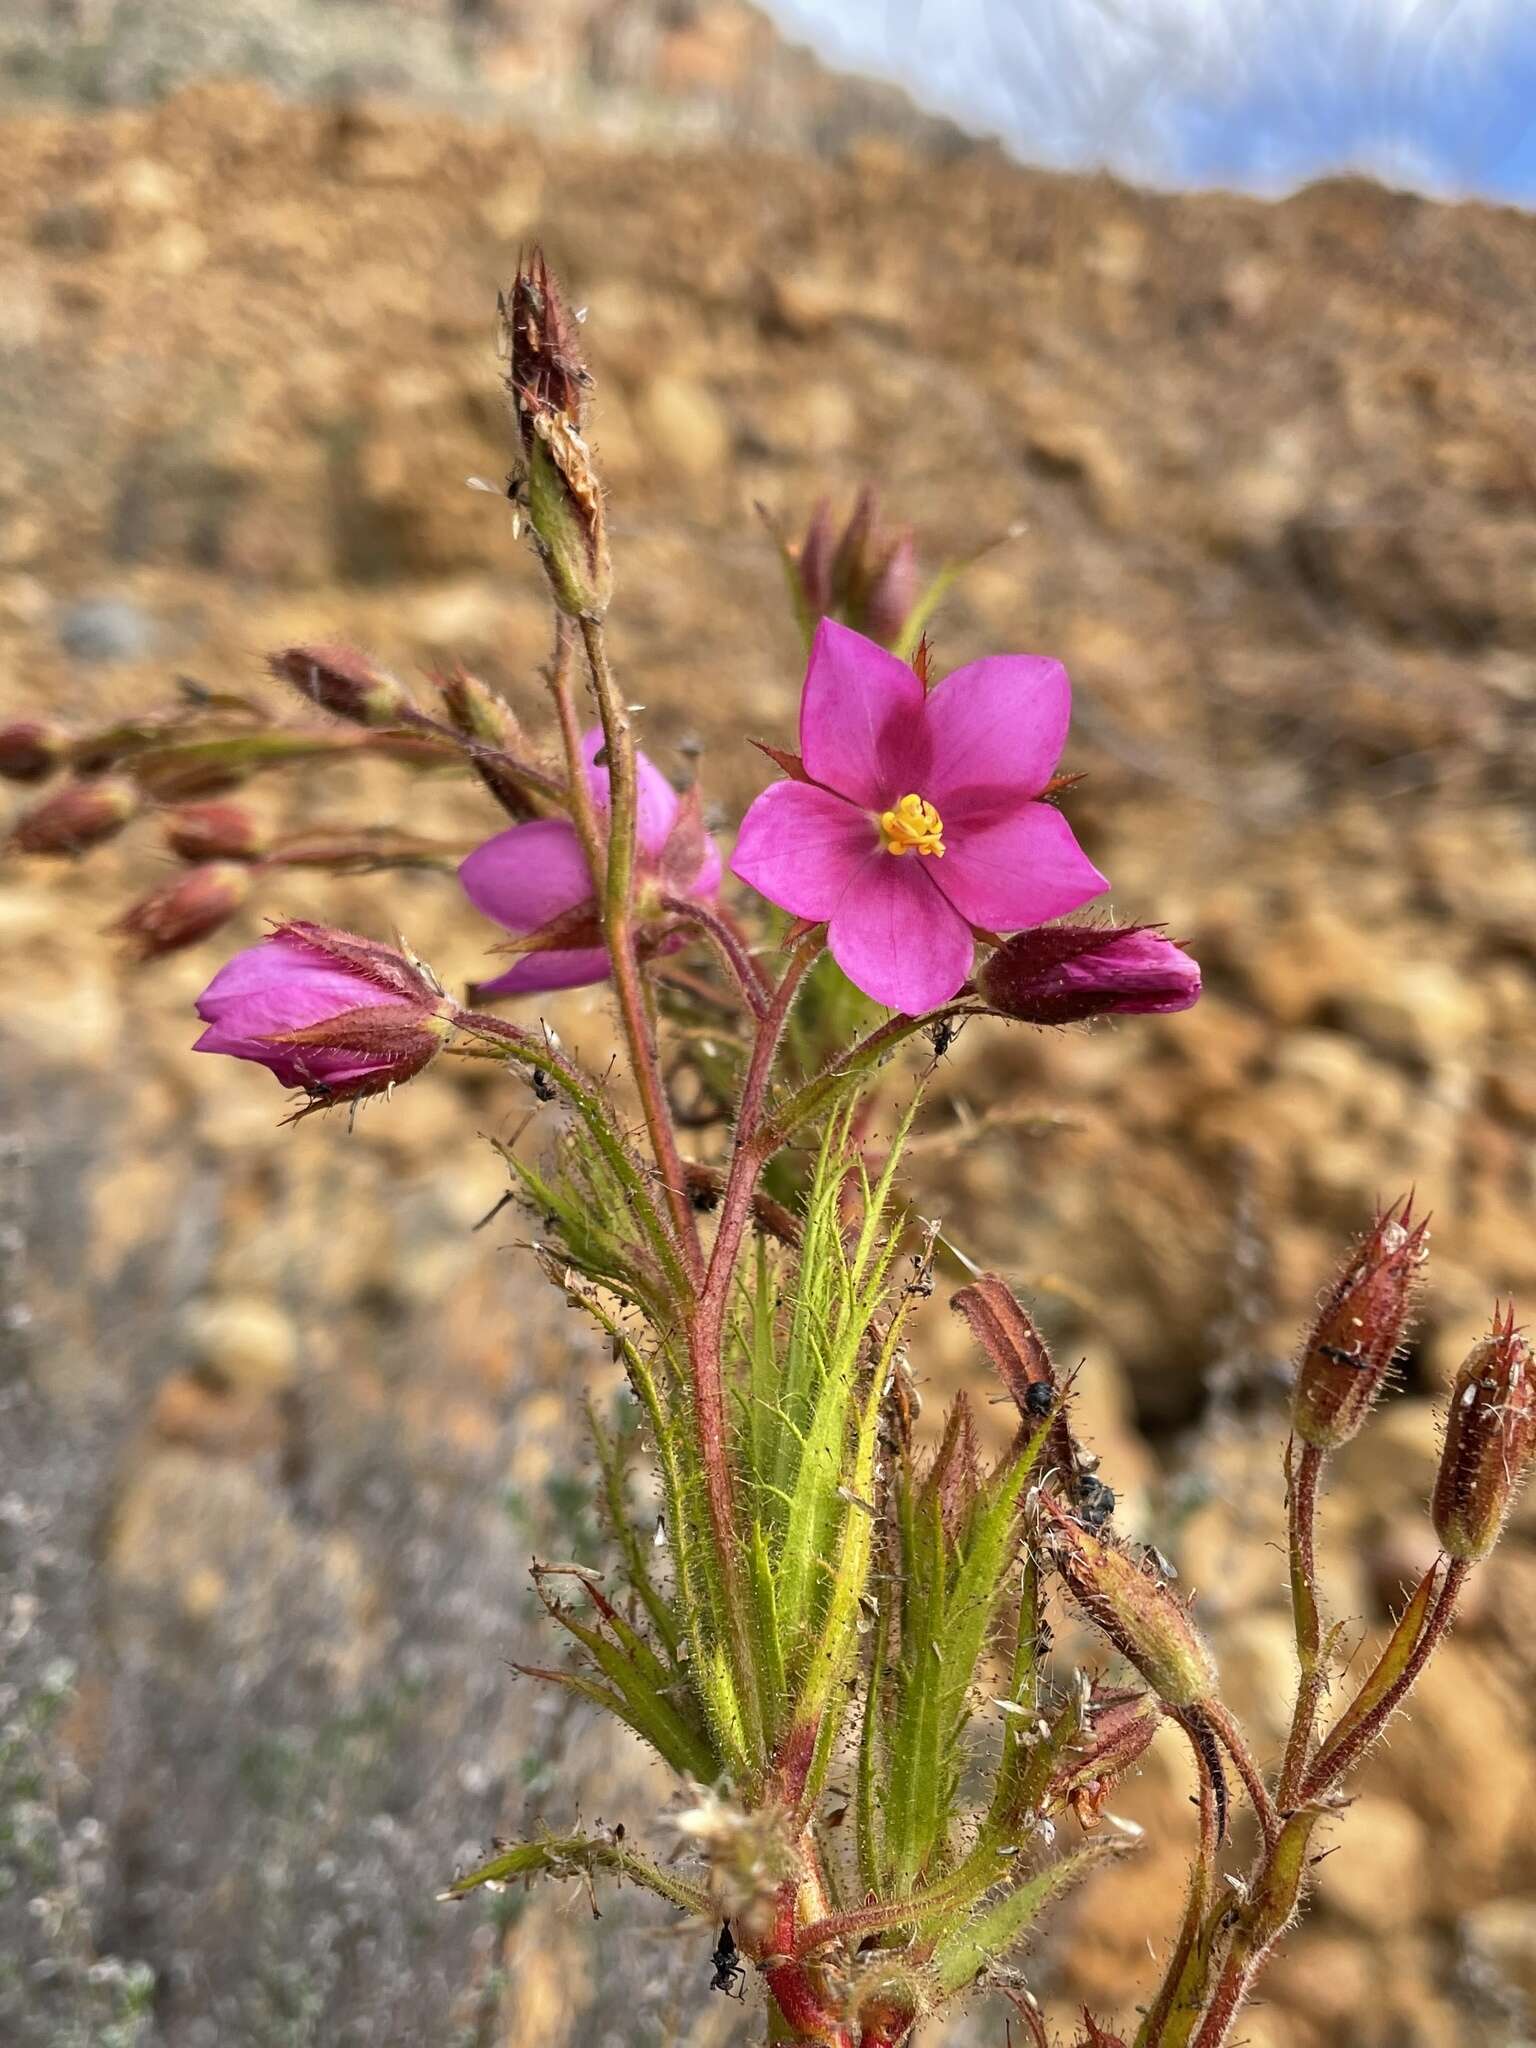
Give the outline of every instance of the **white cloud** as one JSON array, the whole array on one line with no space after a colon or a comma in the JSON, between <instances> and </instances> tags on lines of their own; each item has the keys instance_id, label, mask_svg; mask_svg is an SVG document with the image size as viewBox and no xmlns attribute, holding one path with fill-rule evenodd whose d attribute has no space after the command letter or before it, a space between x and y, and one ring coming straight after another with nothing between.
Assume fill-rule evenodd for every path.
<instances>
[{"instance_id":1,"label":"white cloud","mask_svg":"<svg viewBox=\"0 0 1536 2048\"><path fill-rule=\"evenodd\" d=\"M771 13L837 64L898 79L922 102L974 131L999 134L1025 159L1059 165L1105 163L1134 175L1164 180L1221 175L1224 147L1239 178L1264 185L1359 161L1418 167L1423 179L1454 182L1455 137L1446 128L1483 77L1496 74L1502 49L1523 32L1536 37L1529 0L763 0Z\"/></svg>"}]
</instances>

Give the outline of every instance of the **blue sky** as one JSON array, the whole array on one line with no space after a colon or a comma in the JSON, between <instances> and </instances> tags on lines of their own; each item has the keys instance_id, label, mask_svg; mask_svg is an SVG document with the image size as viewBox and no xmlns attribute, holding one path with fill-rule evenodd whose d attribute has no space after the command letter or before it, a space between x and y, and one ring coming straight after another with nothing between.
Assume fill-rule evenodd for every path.
<instances>
[{"instance_id":1,"label":"blue sky","mask_svg":"<svg viewBox=\"0 0 1536 2048\"><path fill-rule=\"evenodd\" d=\"M977 132L999 135L1021 159L1065 167L1105 165L1133 178L1168 185L1221 184L1271 193L1341 168L1368 170L1394 183L1448 195L1475 193L1536 205L1536 0L761 0L782 25L837 65L898 79L923 103Z\"/></svg>"}]
</instances>

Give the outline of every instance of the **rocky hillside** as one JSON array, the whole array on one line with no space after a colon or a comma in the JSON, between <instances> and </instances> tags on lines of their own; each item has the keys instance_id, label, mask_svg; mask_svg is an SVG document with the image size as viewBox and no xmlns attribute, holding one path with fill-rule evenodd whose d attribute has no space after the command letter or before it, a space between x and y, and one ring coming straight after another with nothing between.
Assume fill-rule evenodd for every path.
<instances>
[{"instance_id":1,"label":"rocky hillside","mask_svg":"<svg viewBox=\"0 0 1536 2048\"><path fill-rule=\"evenodd\" d=\"M704 138L660 149L351 99L303 106L228 85L134 112L13 114L0 167L0 704L87 721L164 696L176 676L253 685L265 646L343 632L405 672L459 655L531 709L546 633L534 575L495 500L463 486L505 462L491 311L518 244L538 234L585 302L621 582L616 645L664 765L696 758L727 820L756 785L745 733L789 730L798 662L753 502L787 519L873 475L936 559L1022 525L962 583L935 634L945 665L998 645L1059 652L1077 682L1073 815L1123 914L1166 917L1206 963L1208 999L1187 1017L1053 1039L965 1037L942 1079L918 1187L960 1243L1029 1284L1062 1347L1087 1354L1086 1408L1132 1522L1175 1550L1269 1743L1288 1663L1276 1526L1279 1367L1344 1234L1409 1181L1435 1213L1435 1291L1399 1397L1344 1472L1333 1513L1337 1605L1377 1627L1420 1551L1436 1397L1497 1292L1536 1298L1536 221L1334 183L1273 208L1223 197L1161 198L867 134L823 161ZM13 860L0 877L5 974L0 1149L7 1729L0 1770L19 1966L0 1978L6 2038L209 2044L725 2039L696 1943L616 1937L643 1910L543 1892L487 1921L431 1905L433 1882L464 1848L537 1815L645 1818L655 1777L507 1680L531 1628L518 1581L527 1550L587 1540L570 1468L572 1393L595 1368L574 1327L475 1223L500 1192L495 1159L472 1140L523 1113L470 1081L431 1080L357 1123L280 1131L266 1081L187 1056L189 1002L228 944L127 975L100 930L159 870L149 831L76 871ZM1488 2048L1521 2040L1536 1938L1530 1642L1536 1633L1536 1522L1530 1509L1416 1715L1376 1764L1310 1920L1245 2031L1257 2048ZM1126 2012L1151 1978L1134 1915L1167 1904L1172 1852L1154 1845L1065 1925L1037 1972L1064 2021L1074 2000ZM266 907L403 929L446 976L481 972L486 936L434 876L293 887ZM1189 1814L1174 1753L1146 1773L1136 1809L1176 1842ZM973 1369L938 1303L925 1358L940 1389ZM413 821L471 837L491 816L436 788ZM576 994L551 1013L584 1050L604 1041L602 1000ZM405 786L381 770L350 785L349 816L384 816ZM314 792L270 788L272 808L314 817ZM1000 1102L1013 1120L977 1135L963 1119Z\"/></svg>"}]
</instances>

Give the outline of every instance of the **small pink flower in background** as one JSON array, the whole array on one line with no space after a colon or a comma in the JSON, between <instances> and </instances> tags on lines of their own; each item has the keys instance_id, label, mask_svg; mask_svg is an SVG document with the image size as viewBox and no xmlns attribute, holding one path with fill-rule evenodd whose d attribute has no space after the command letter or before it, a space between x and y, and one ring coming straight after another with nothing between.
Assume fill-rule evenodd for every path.
<instances>
[{"instance_id":1,"label":"small pink flower in background","mask_svg":"<svg viewBox=\"0 0 1536 2048\"><path fill-rule=\"evenodd\" d=\"M482 844L460 865L460 881L473 905L521 939L543 934L548 943L526 953L506 972L476 987L475 1000L564 989L602 981L610 971L609 954L599 938L598 910L578 834L569 820L555 817L514 825ZM717 894L723 869L717 846L702 830L689 835L689 816L683 801L643 751L637 755L638 808L637 848L640 885L659 880L667 893L709 901ZM604 744L600 727L583 736L583 751L595 804L605 814L609 805L609 771L596 760ZM673 873L680 850L686 874Z\"/></svg>"},{"instance_id":2,"label":"small pink flower in background","mask_svg":"<svg viewBox=\"0 0 1536 2048\"><path fill-rule=\"evenodd\" d=\"M814 640L799 717L805 779L775 783L754 801L743 822L732 866L737 875L795 917L827 922L829 949L849 979L868 996L894 1010L914 1015L948 1001L972 973L974 932L1011 932L1063 915L1104 891L1108 883L1081 851L1064 816L1040 799L1060 758L1070 716L1070 683L1059 662L1036 656L994 656L957 669L929 693L909 665L843 626L824 619Z\"/></svg>"},{"instance_id":3,"label":"small pink flower in background","mask_svg":"<svg viewBox=\"0 0 1536 2048\"><path fill-rule=\"evenodd\" d=\"M266 940L232 957L197 1000L196 1010L207 1026L193 1049L254 1061L266 1066L285 1087L303 1089L326 1100L346 1100L374 1094L421 1071L441 1048L449 1029L449 1004L429 972L400 952L358 936L295 920L278 927Z\"/></svg>"},{"instance_id":4,"label":"small pink flower in background","mask_svg":"<svg viewBox=\"0 0 1536 2048\"><path fill-rule=\"evenodd\" d=\"M986 959L976 981L985 1001L1003 1015L1044 1025L1063 1025L1106 1014L1162 1014L1186 1010L1200 998L1202 983L1198 962L1161 934L1146 926L1121 927L1063 924L1018 933Z\"/></svg>"}]
</instances>

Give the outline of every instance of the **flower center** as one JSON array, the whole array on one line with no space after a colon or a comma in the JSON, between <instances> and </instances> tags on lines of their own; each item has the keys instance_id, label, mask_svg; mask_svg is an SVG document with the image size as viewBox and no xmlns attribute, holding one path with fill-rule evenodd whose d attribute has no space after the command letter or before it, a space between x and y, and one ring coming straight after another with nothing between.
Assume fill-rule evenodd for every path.
<instances>
[{"instance_id":1,"label":"flower center","mask_svg":"<svg viewBox=\"0 0 1536 2048\"><path fill-rule=\"evenodd\" d=\"M914 850L924 856L944 856L943 823L938 811L918 794L910 793L903 796L895 806L882 814L879 822L885 848L891 854L901 856Z\"/></svg>"}]
</instances>

